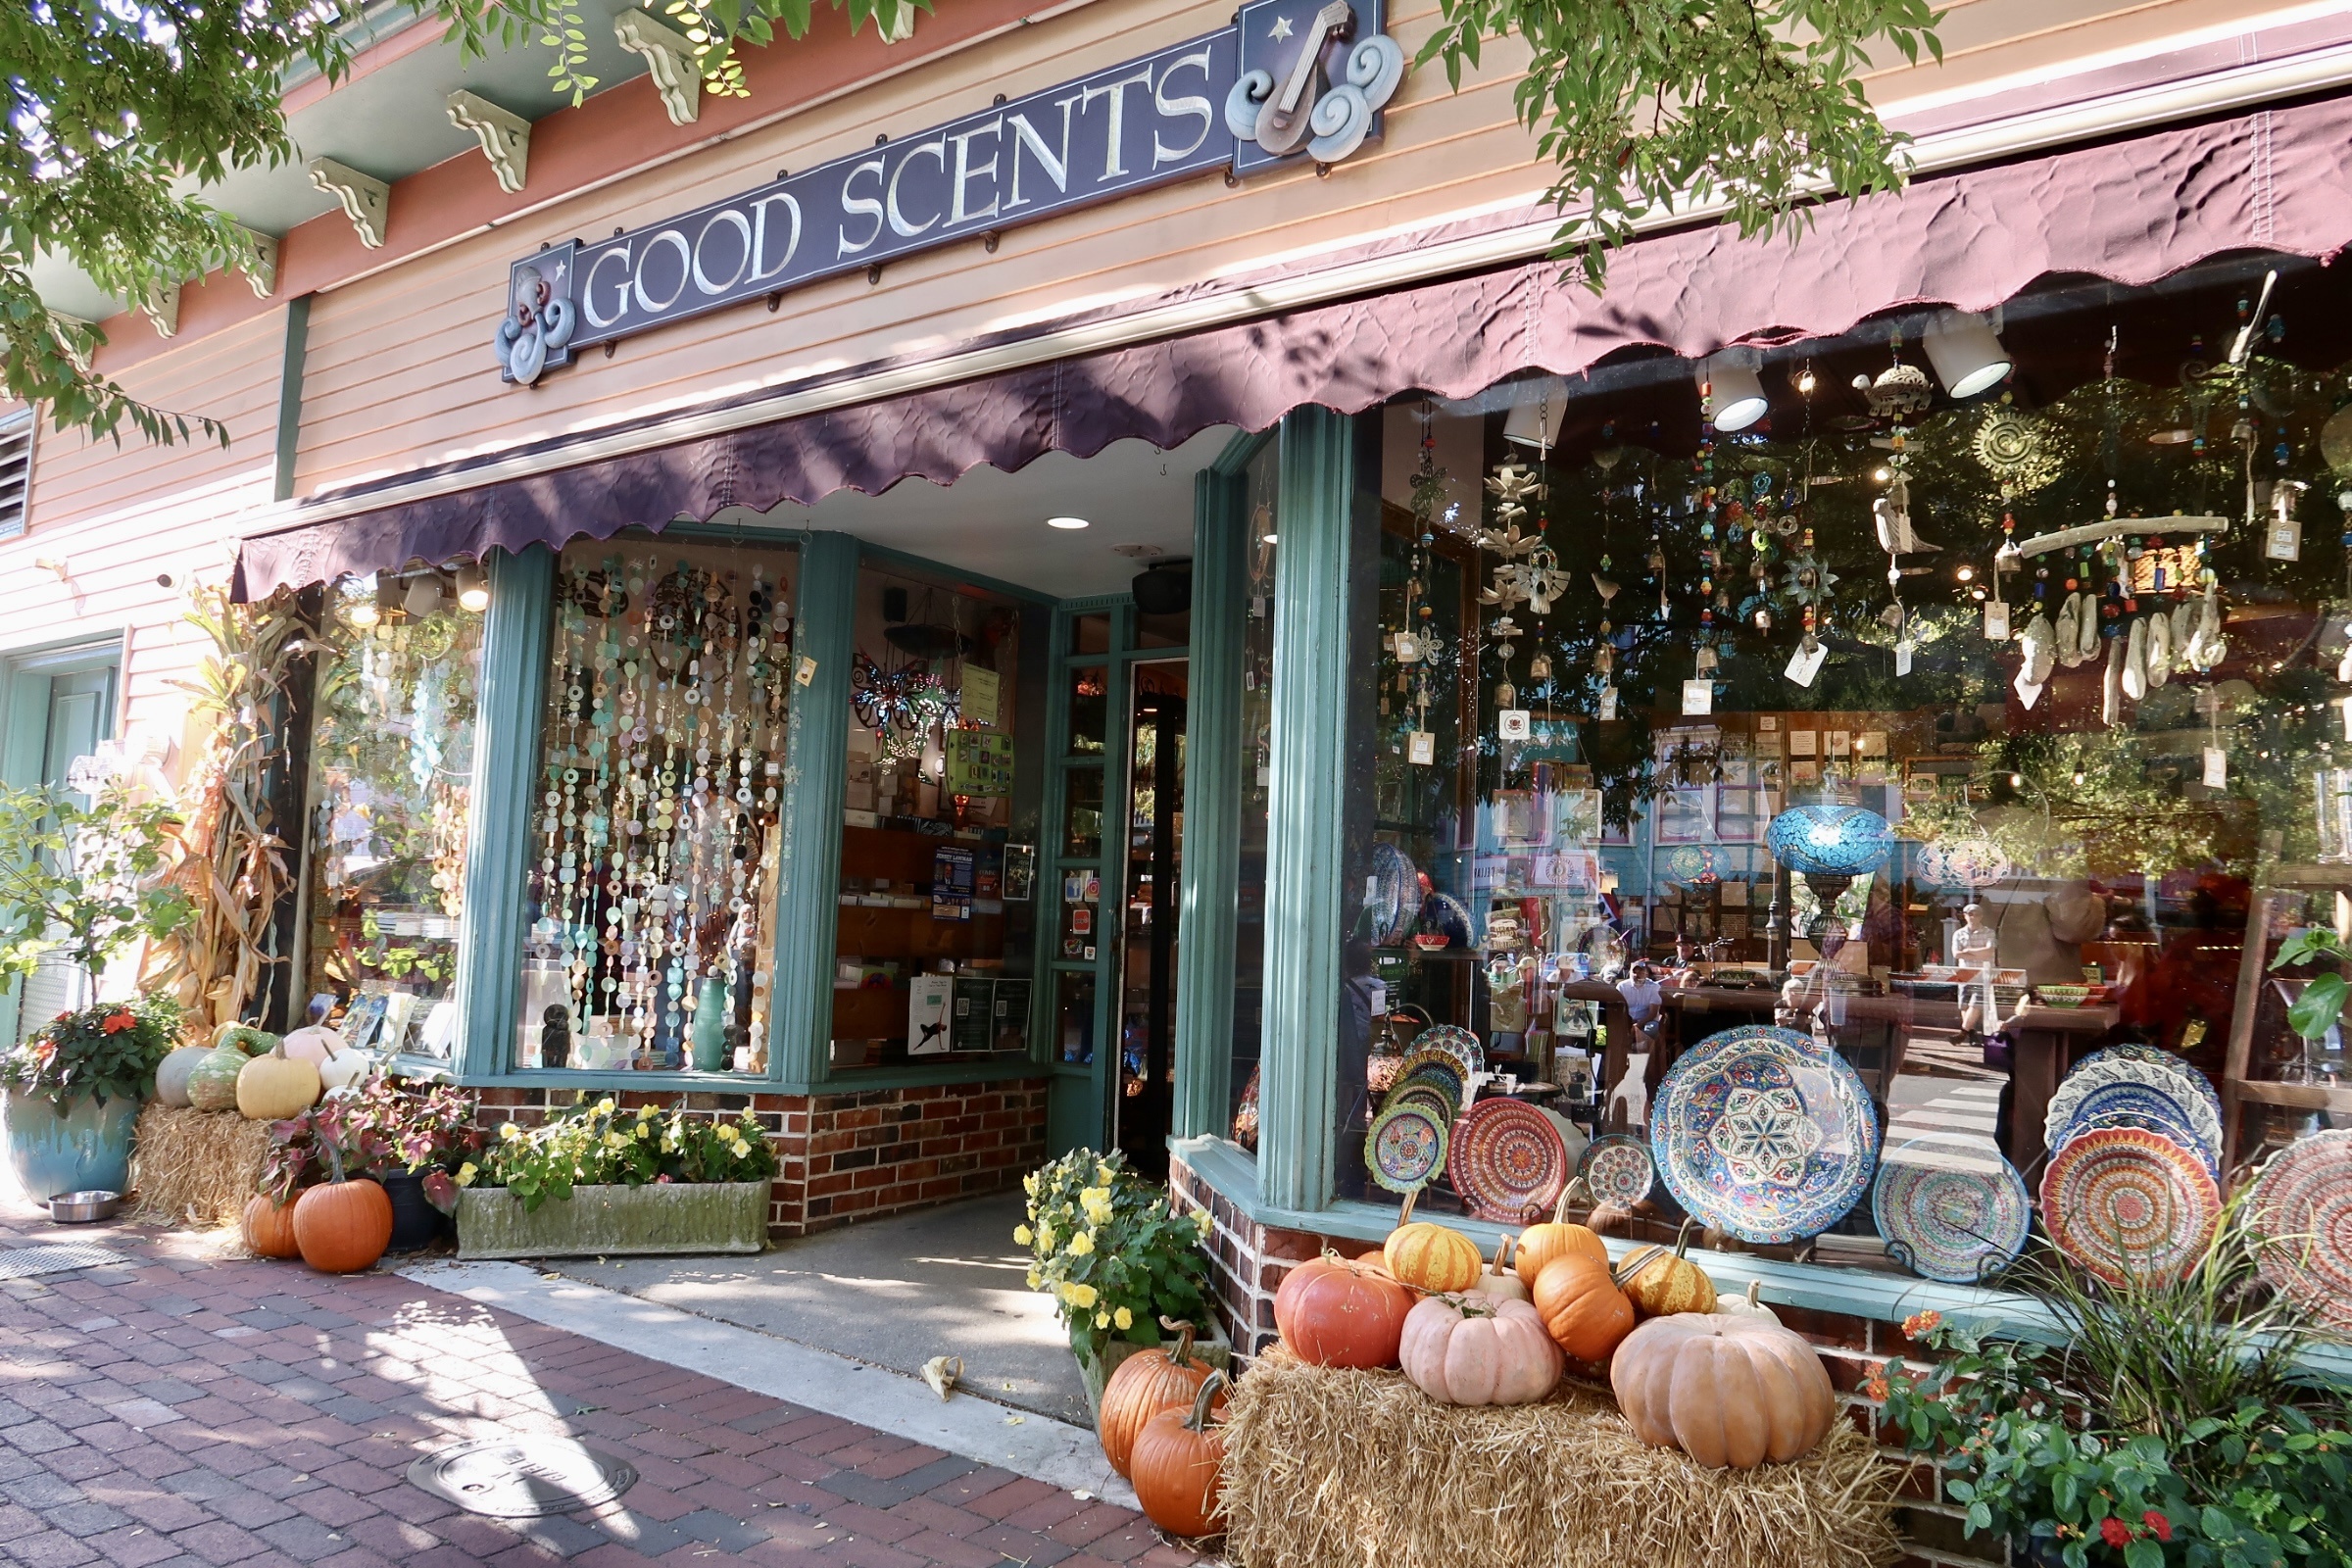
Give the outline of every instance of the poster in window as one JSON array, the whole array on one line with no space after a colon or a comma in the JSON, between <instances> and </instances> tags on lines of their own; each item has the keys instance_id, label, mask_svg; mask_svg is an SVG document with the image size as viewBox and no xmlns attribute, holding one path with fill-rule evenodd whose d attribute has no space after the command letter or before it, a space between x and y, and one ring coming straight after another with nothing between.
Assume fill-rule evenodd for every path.
<instances>
[{"instance_id":1,"label":"poster in window","mask_svg":"<svg viewBox=\"0 0 2352 1568\"><path fill-rule=\"evenodd\" d=\"M1032 900L1036 866L1036 854L1034 845L1006 844L1004 849L1003 898L1009 903L1026 903Z\"/></svg>"},{"instance_id":2,"label":"poster in window","mask_svg":"<svg viewBox=\"0 0 2352 1568\"><path fill-rule=\"evenodd\" d=\"M945 788L949 794L974 798L1003 798L1011 794L1013 775L1013 742L1009 735L983 730L961 729L950 731L946 737Z\"/></svg>"},{"instance_id":3,"label":"poster in window","mask_svg":"<svg viewBox=\"0 0 2352 1568\"><path fill-rule=\"evenodd\" d=\"M992 997L992 1014L994 1022L993 1049L1001 1051L1025 1051L1031 997L1031 981L1024 979L1000 979L995 984Z\"/></svg>"},{"instance_id":4,"label":"poster in window","mask_svg":"<svg viewBox=\"0 0 2352 1568\"><path fill-rule=\"evenodd\" d=\"M986 726L997 726L1000 714L1000 680L997 672L966 663L962 671L959 702L961 715L964 719Z\"/></svg>"},{"instance_id":5,"label":"poster in window","mask_svg":"<svg viewBox=\"0 0 2352 1568\"><path fill-rule=\"evenodd\" d=\"M954 976L919 974L910 978L907 1037L907 1055L946 1054L952 1048L951 1030Z\"/></svg>"},{"instance_id":6,"label":"poster in window","mask_svg":"<svg viewBox=\"0 0 2352 1568\"><path fill-rule=\"evenodd\" d=\"M993 1049L995 1032L994 1000L995 981L987 977L956 976L953 984L953 1014L950 1032L954 1052L988 1052Z\"/></svg>"},{"instance_id":7,"label":"poster in window","mask_svg":"<svg viewBox=\"0 0 2352 1568\"><path fill-rule=\"evenodd\" d=\"M935 849L932 884L932 919L965 922L970 919L975 877L975 858L972 849L958 846L941 846Z\"/></svg>"}]
</instances>

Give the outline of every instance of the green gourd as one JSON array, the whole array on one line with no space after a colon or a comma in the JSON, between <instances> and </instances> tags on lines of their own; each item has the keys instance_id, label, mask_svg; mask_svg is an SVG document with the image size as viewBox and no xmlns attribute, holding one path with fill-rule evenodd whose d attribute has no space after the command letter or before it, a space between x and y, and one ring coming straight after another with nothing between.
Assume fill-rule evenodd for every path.
<instances>
[{"instance_id":1,"label":"green gourd","mask_svg":"<svg viewBox=\"0 0 2352 1568\"><path fill-rule=\"evenodd\" d=\"M212 1111L225 1111L237 1109L237 1079L252 1055L275 1048L279 1038L252 1026L228 1025L216 1032L215 1046L188 1075L187 1088L189 1102L196 1109Z\"/></svg>"}]
</instances>

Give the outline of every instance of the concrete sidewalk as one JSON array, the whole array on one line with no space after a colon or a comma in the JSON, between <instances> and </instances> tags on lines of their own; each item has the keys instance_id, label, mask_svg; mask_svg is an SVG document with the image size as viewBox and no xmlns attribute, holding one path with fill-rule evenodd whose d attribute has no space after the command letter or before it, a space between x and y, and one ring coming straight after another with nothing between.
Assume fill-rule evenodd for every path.
<instances>
[{"instance_id":1,"label":"concrete sidewalk","mask_svg":"<svg viewBox=\"0 0 2352 1568\"><path fill-rule=\"evenodd\" d=\"M761 1256L552 1260L545 1266L571 1278L913 1376L935 1354L958 1355L965 1361L964 1392L1079 1426L1092 1426L1083 1386L1051 1297L1026 1289L1029 1253L1010 1240L1025 1211L1018 1190L778 1243Z\"/></svg>"},{"instance_id":2,"label":"concrete sidewalk","mask_svg":"<svg viewBox=\"0 0 2352 1568\"><path fill-rule=\"evenodd\" d=\"M296 1264L218 1259L199 1238L115 1226L64 1229L0 1222L0 1249L77 1242L122 1253L122 1263L0 1284L0 1552L29 1568L331 1565L335 1568L459 1568L463 1565L705 1568L731 1561L794 1568L993 1568L1006 1562L1083 1568L1129 1562L1170 1568L1200 1562L1123 1508L589 1339L385 1272L329 1278ZM571 1436L629 1460L644 1478L613 1504L533 1521L497 1521L464 1513L406 1482L412 1460L453 1441L520 1433Z\"/></svg>"}]
</instances>

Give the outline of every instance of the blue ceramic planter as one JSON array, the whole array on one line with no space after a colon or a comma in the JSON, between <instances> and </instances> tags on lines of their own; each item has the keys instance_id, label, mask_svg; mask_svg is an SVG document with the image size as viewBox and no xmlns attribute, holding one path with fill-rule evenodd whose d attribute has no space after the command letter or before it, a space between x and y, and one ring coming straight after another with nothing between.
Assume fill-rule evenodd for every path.
<instances>
[{"instance_id":1,"label":"blue ceramic planter","mask_svg":"<svg viewBox=\"0 0 2352 1568\"><path fill-rule=\"evenodd\" d=\"M61 1117L46 1097L0 1091L0 1124L5 1126L8 1156L17 1184L36 1203L60 1193L92 1190L127 1191L133 1133L140 1103L119 1096L100 1103L93 1098L78 1099Z\"/></svg>"}]
</instances>

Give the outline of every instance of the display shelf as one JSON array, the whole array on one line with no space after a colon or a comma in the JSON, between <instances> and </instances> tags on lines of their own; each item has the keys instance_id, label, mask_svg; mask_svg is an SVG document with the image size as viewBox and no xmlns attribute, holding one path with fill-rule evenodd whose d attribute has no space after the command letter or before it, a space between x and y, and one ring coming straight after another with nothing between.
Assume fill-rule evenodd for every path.
<instances>
[{"instance_id":1,"label":"display shelf","mask_svg":"<svg viewBox=\"0 0 2352 1568\"><path fill-rule=\"evenodd\" d=\"M2240 1109L2248 1103L2297 1109L2352 1112L2352 1090L2322 1085L2293 1084L2252 1077L2254 1037L2272 955L2271 920L2279 895L2325 889L2352 890L2352 865L2285 863L2271 867L2249 902L2223 1076L2224 1168L2235 1165L2241 1148Z\"/></svg>"}]
</instances>

